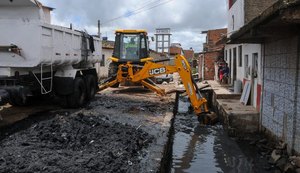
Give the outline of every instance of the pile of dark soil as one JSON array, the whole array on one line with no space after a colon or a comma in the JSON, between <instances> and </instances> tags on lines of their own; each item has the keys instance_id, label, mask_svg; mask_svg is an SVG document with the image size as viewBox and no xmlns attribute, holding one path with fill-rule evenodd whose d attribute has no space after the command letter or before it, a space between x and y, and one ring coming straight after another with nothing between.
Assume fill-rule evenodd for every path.
<instances>
[{"instance_id":1,"label":"pile of dark soil","mask_svg":"<svg viewBox=\"0 0 300 173\"><path fill-rule=\"evenodd\" d=\"M143 149L147 147L152 142L153 137L144 132L129 125L112 122L105 116L86 116L82 114L68 117L64 116L57 116L50 120L43 121L26 130L16 133L2 141L0 145L0 172L140 172L139 162L142 158L144 153Z\"/></svg>"}]
</instances>

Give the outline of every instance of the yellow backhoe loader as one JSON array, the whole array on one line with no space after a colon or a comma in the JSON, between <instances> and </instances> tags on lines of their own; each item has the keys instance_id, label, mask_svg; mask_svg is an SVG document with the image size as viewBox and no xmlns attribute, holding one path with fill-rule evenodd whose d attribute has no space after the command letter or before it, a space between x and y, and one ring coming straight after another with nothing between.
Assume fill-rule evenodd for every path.
<instances>
[{"instance_id":1,"label":"yellow backhoe loader","mask_svg":"<svg viewBox=\"0 0 300 173\"><path fill-rule=\"evenodd\" d=\"M198 117L198 120L203 123L208 124L212 118L207 105L207 100L202 96L198 87L193 79L190 65L184 56L178 54L175 58L175 65L166 65L159 63L163 60L157 61L150 57L149 58L148 39L147 32L144 30L117 30L116 33L115 45L112 60L110 67L109 78L100 84L99 89L100 91L110 87L117 87L121 83L127 82L138 83L162 96L166 95L165 90L158 87L155 83L150 80L150 78L164 74L170 74L178 72L180 76L195 113Z\"/></svg>"}]
</instances>

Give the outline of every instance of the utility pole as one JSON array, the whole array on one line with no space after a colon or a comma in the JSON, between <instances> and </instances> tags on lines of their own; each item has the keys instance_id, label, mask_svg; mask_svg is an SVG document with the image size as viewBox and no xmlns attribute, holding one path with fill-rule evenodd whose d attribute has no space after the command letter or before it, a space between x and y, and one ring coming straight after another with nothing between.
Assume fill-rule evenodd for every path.
<instances>
[{"instance_id":1,"label":"utility pole","mask_svg":"<svg viewBox=\"0 0 300 173\"><path fill-rule=\"evenodd\" d=\"M99 19L98 21L98 35L100 39L101 37L101 33L100 26L101 24Z\"/></svg>"}]
</instances>

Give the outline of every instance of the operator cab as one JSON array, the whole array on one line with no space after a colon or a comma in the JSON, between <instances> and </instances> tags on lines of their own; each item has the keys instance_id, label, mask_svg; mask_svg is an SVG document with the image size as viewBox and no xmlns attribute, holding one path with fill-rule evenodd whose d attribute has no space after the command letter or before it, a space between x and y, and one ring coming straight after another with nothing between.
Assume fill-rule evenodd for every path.
<instances>
[{"instance_id":1,"label":"operator cab","mask_svg":"<svg viewBox=\"0 0 300 173\"><path fill-rule=\"evenodd\" d=\"M137 64L149 60L148 38L147 33L145 30L116 30L115 45L112 60L116 62L123 63L129 62L129 61L135 64Z\"/></svg>"}]
</instances>

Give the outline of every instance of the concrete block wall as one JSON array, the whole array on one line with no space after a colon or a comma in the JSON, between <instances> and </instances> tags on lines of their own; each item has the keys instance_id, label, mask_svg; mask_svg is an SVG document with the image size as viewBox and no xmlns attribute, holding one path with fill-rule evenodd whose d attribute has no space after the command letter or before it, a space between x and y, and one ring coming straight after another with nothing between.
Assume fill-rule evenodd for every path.
<instances>
[{"instance_id":1,"label":"concrete block wall","mask_svg":"<svg viewBox=\"0 0 300 173\"><path fill-rule=\"evenodd\" d=\"M299 45L298 36L292 37L280 40L266 42L264 46L265 51L264 60L264 68L263 83L264 81L263 91L262 120L262 125L275 136L286 141L290 149L300 152L300 125L298 125L300 121L300 83L299 58L299 52L298 47Z\"/></svg>"}]
</instances>

